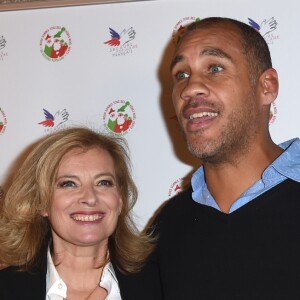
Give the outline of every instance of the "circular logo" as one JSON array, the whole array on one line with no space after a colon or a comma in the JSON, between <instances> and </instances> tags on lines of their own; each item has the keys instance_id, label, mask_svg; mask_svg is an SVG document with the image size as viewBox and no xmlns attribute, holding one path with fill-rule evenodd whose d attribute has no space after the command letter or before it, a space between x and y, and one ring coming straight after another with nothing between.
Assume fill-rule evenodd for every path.
<instances>
[{"instance_id":1,"label":"circular logo","mask_svg":"<svg viewBox=\"0 0 300 300\"><path fill-rule=\"evenodd\" d=\"M275 122L277 114L277 109L276 104L274 101L271 105L269 117L269 125L273 124Z\"/></svg>"},{"instance_id":2,"label":"circular logo","mask_svg":"<svg viewBox=\"0 0 300 300\"><path fill-rule=\"evenodd\" d=\"M133 127L135 123L136 116L135 111L133 107L129 101L121 100L116 100L109 105L106 109L103 116L103 120L108 131L118 135L122 135L129 132Z\"/></svg>"},{"instance_id":3,"label":"circular logo","mask_svg":"<svg viewBox=\"0 0 300 300\"><path fill-rule=\"evenodd\" d=\"M60 61L70 52L72 43L69 32L64 27L58 26L53 26L45 31L42 36L40 40L40 50L42 54L47 60L54 61Z\"/></svg>"},{"instance_id":4,"label":"circular logo","mask_svg":"<svg viewBox=\"0 0 300 300\"><path fill-rule=\"evenodd\" d=\"M189 178L185 177L186 178L180 178L173 182L173 183L169 189L168 196L171 197L172 197L178 194L184 190L190 181Z\"/></svg>"},{"instance_id":5,"label":"circular logo","mask_svg":"<svg viewBox=\"0 0 300 300\"><path fill-rule=\"evenodd\" d=\"M7 119L5 114L3 110L0 107L0 134L3 134L5 132L7 123Z\"/></svg>"},{"instance_id":6,"label":"circular logo","mask_svg":"<svg viewBox=\"0 0 300 300\"><path fill-rule=\"evenodd\" d=\"M186 30L186 26L194 22L196 22L200 21L200 18L192 17L184 17L183 19L179 20L176 24L173 29L172 35L172 39L174 44L177 45Z\"/></svg>"}]
</instances>

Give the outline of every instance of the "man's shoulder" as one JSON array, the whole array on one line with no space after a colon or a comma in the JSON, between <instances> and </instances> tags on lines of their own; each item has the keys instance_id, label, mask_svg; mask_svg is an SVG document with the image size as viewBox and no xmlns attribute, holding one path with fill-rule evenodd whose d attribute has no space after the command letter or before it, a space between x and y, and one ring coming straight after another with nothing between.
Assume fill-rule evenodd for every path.
<instances>
[{"instance_id":1,"label":"man's shoulder","mask_svg":"<svg viewBox=\"0 0 300 300\"><path fill-rule=\"evenodd\" d=\"M185 189L163 203L162 208L162 210L168 210L173 208L171 207L184 206L185 206L191 203L192 200L193 202L192 195L192 187L190 186Z\"/></svg>"},{"instance_id":2,"label":"man's shoulder","mask_svg":"<svg viewBox=\"0 0 300 300\"><path fill-rule=\"evenodd\" d=\"M164 202L157 210L153 218L157 220L162 219L160 218L167 219L169 215L173 217L178 213L181 213L183 210L187 212L189 209L193 209L193 206L195 203L192 198L192 189L191 187L187 187L187 188L171 198Z\"/></svg>"}]
</instances>

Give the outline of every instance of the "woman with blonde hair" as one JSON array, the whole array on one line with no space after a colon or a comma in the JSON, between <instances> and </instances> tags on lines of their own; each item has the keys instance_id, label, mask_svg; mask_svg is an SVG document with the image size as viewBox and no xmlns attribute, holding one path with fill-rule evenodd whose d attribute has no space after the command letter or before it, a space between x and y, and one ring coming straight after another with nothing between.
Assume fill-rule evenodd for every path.
<instances>
[{"instance_id":1,"label":"woman with blonde hair","mask_svg":"<svg viewBox=\"0 0 300 300\"><path fill-rule=\"evenodd\" d=\"M57 299L85 300L102 299L112 300L125 299L119 287L115 271L127 274L132 274L139 271L153 248L153 244L147 235L139 234L132 219L131 212L137 198L137 190L130 172L130 163L125 140L98 133L86 128L70 128L59 131L44 138L37 143L22 164L1 201L0 222L0 261L9 267L0 270L0 300L31 299Z\"/></svg>"}]
</instances>

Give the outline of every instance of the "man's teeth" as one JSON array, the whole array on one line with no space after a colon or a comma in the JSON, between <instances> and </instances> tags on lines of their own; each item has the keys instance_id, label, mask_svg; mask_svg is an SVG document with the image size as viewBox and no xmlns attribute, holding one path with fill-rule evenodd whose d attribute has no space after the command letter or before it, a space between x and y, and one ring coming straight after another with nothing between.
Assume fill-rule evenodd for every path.
<instances>
[{"instance_id":1,"label":"man's teeth","mask_svg":"<svg viewBox=\"0 0 300 300\"><path fill-rule=\"evenodd\" d=\"M94 221L99 220L103 218L103 215L97 214L95 215L74 215L71 217L75 220L80 221Z\"/></svg>"},{"instance_id":2,"label":"man's teeth","mask_svg":"<svg viewBox=\"0 0 300 300\"><path fill-rule=\"evenodd\" d=\"M208 116L209 117L215 117L219 114L218 113L210 112L201 112L199 113L195 113L191 115L190 114L190 119L199 118Z\"/></svg>"}]
</instances>

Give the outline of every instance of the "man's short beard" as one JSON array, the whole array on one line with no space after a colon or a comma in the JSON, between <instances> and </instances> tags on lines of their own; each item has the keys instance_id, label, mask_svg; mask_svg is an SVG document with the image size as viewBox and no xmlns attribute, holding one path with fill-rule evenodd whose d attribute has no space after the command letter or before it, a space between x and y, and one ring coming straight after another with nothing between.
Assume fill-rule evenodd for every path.
<instances>
[{"instance_id":1,"label":"man's short beard","mask_svg":"<svg viewBox=\"0 0 300 300\"><path fill-rule=\"evenodd\" d=\"M210 164L219 165L227 163L236 163L239 156L246 154L248 150L249 140L245 139L232 139L228 145L227 141L221 138L218 145L218 143L207 145L206 149L200 149L196 144L187 142L188 150L204 164Z\"/></svg>"},{"instance_id":2,"label":"man's short beard","mask_svg":"<svg viewBox=\"0 0 300 300\"><path fill-rule=\"evenodd\" d=\"M218 164L229 163L237 163L249 150L251 141L259 130L259 121L261 118L262 111L259 111L255 105L255 100L253 95L249 95L248 99L244 102L246 106L238 108L229 115L226 124L220 130L219 136L213 139L201 142L201 128L198 133L199 137L195 136L191 141L185 136L188 148L191 153L202 161L202 163Z\"/></svg>"}]
</instances>

